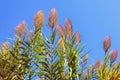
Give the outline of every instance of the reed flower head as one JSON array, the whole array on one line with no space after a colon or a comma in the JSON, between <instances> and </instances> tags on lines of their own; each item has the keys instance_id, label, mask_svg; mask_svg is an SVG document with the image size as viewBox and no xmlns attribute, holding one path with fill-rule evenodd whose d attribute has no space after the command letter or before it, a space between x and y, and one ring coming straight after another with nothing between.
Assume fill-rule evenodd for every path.
<instances>
[{"instance_id":1,"label":"reed flower head","mask_svg":"<svg viewBox=\"0 0 120 80\"><path fill-rule=\"evenodd\" d=\"M110 57L110 61L113 62L114 62L118 59L118 55L119 51L116 49L111 53Z\"/></svg>"},{"instance_id":2,"label":"reed flower head","mask_svg":"<svg viewBox=\"0 0 120 80\"><path fill-rule=\"evenodd\" d=\"M89 66L88 69L88 73L91 77L93 73L93 66Z\"/></svg>"},{"instance_id":3,"label":"reed flower head","mask_svg":"<svg viewBox=\"0 0 120 80\"><path fill-rule=\"evenodd\" d=\"M35 30L37 30L41 29L44 23L44 14L42 10L38 11L34 19L34 22Z\"/></svg>"},{"instance_id":4,"label":"reed flower head","mask_svg":"<svg viewBox=\"0 0 120 80\"><path fill-rule=\"evenodd\" d=\"M76 32L75 37L75 42L77 46L79 44L81 40L79 32Z\"/></svg>"},{"instance_id":5,"label":"reed flower head","mask_svg":"<svg viewBox=\"0 0 120 80\"><path fill-rule=\"evenodd\" d=\"M60 47L61 48L65 48L65 43L63 39L61 37L58 42L58 44Z\"/></svg>"},{"instance_id":6,"label":"reed flower head","mask_svg":"<svg viewBox=\"0 0 120 80\"><path fill-rule=\"evenodd\" d=\"M6 43L3 43L2 47L2 51L6 50L10 48L10 43L8 42L4 42Z\"/></svg>"},{"instance_id":7,"label":"reed flower head","mask_svg":"<svg viewBox=\"0 0 120 80\"><path fill-rule=\"evenodd\" d=\"M52 29L55 25L56 27L58 23L58 13L56 9L54 8L53 8L50 13L49 16L49 20L48 24Z\"/></svg>"},{"instance_id":8,"label":"reed flower head","mask_svg":"<svg viewBox=\"0 0 120 80\"><path fill-rule=\"evenodd\" d=\"M64 39L65 39L65 34L64 30L61 25L57 25L56 29L57 28L58 35Z\"/></svg>"},{"instance_id":9,"label":"reed flower head","mask_svg":"<svg viewBox=\"0 0 120 80\"><path fill-rule=\"evenodd\" d=\"M38 80L43 80L41 78L37 78L39 79L35 79Z\"/></svg>"},{"instance_id":10,"label":"reed flower head","mask_svg":"<svg viewBox=\"0 0 120 80\"><path fill-rule=\"evenodd\" d=\"M111 46L111 40L110 36L106 36L108 37L105 37L104 42L103 46L104 44L104 49L106 53L110 48Z\"/></svg>"},{"instance_id":11,"label":"reed flower head","mask_svg":"<svg viewBox=\"0 0 120 80\"><path fill-rule=\"evenodd\" d=\"M30 37L34 37L34 31L32 30L30 30L28 34Z\"/></svg>"},{"instance_id":12,"label":"reed flower head","mask_svg":"<svg viewBox=\"0 0 120 80\"><path fill-rule=\"evenodd\" d=\"M16 28L16 35L20 37L25 35L28 29L27 23L24 21L22 21Z\"/></svg>"},{"instance_id":13,"label":"reed flower head","mask_svg":"<svg viewBox=\"0 0 120 80\"><path fill-rule=\"evenodd\" d=\"M72 30L73 32L72 24L70 20L70 19L67 18L66 21L65 25L67 37L68 36L71 40L72 36Z\"/></svg>"},{"instance_id":14,"label":"reed flower head","mask_svg":"<svg viewBox=\"0 0 120 80\"><path fill-rule=\"evenodd\" d=\"M87 53L83 58L83 64L82 62L83 65L87 64L88 60L88 56L89 57Z\"/></svg>"},{"instance_id":15,"label":"reed flower head","mask_svg":"<svg viewBox=\"0 0 120 80\"><path fill-rule=\"evenodd\" d=\"M101 60L98 60L95 64L94 68L95 67L96 68L102 68L103 66L103 65Z\"/></svg>"},{"instance_id":16,"label":"reed flower head","mask_svg":"<svg viewBox=\"0 0 120 80\"><path fill-rule=\"evenodd\" d=\"M32 30L30 30L28 34L28 42L31 42L33 39L34 35L34 31Z\"/></svg>"}]
</instances>

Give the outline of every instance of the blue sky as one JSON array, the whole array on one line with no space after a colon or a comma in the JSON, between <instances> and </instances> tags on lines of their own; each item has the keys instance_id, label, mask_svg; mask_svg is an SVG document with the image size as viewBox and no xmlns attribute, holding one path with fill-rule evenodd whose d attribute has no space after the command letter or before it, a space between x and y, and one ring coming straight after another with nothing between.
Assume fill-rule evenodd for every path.
<instances>
[{"instance_id":1,"label":"blue sky","mask_svg":"<svg viewBox=\"0 0 120 80\"><path fill-rule=\"evenodd\" d=\"M87 50L93 49L92 50L89 55L90 55L90 63L92 64L98 60L98 59L102 59L103 61L103 56L105 55L103 49L103 41L105 36L110 35L112 39L112 45L111 50L116 49L116 48L120 50L120 26L120 0L47 0L49 1L45 0L1 0L0 5L0 43L4 42L5 41L9 38L14 35L14 31L16 26L22 21L24 20L28 23L29 27L29 29L33 29L33 23L34 17L37 12L37 11L42 10L44 11L46 19L46 23L44 24L47 24L48 19L47 21L48 15L49 13L52 8L56 8L58 10L59 16L59 23L63 25L64 25L65 21L66 18L70 18L73 24L73 27L74 31L79 31L81 35L82 39L82 43L83 43L87 44L86 49ZM48 34L46 30L45 33L47 33Z\"/></svg>"}]
</instances>

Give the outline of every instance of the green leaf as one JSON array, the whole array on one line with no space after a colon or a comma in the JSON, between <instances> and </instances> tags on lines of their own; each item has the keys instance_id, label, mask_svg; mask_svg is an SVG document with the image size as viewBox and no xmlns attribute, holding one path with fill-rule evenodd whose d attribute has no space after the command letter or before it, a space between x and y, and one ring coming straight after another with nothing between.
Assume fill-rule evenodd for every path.
<instances>
[{"instance_id":1,"label":"green leaf","mask_svg":"<svg viewBox=\"0 0 120 80\"><path fill-rule=\"evenodd\" d=\"M51 34L51 38L50 36L52 44L54 44L54 42L56 35L56 30L54 30Z\"/></svg>"}]
</instances>

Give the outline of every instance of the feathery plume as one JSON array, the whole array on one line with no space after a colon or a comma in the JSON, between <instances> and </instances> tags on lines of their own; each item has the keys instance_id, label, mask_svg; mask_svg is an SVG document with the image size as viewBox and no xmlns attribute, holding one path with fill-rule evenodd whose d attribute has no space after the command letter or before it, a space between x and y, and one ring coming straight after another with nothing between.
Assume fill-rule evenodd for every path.
<instances>
[{"instance_id":1,"label":"feathery plume","mask_svg":"<svg viewBox=\"0 0 120 80\"><path fill-rule=\"evenodd\" d=\"M65 34L64 30L61 25L57 25L56 29L57 27L57 31L60 37L61 36L64 40L65 38Z\"/></svg>"},{"instance_id":2,"label":"feathery plume","mask_svg":"<svg viewBox=\"0 0 120 80\"><path fill-rule=\"evenodd\" d=\"M37 78L39 79L35 79L38 80L43 80L41 78Z\"/></svg>"},{"instance_id":3,"label":"feathery plume","mask_svg":"<svg viewBox=\"0 0 120 80\"><path fill-rule=\"evenodd\" d=\"M34 31L32 30L30 30L28 34L29 36L29 37L33 38L34 36Z\"/></svg>"},{"instance_id":4,"label":"feathery plume","mask_svg":"<svg viewBox=\"0 0 120 80\"><path fill-rule=\"evenodd\" d=\"M28 40L27 38L28 42L31 42L33 40L34 36L34 31L32 30L31 29L28 33Z\"/></svg>"},{"instance_id":5,"label":"feathery plume","mask_svg":"<svg viewBox=\"0 0 120 80\"><path fill-rule=\"evenodd\" d=\"M93 73L93 68L94 67L90 66L88 68L88 73L91 77Z\"/></svg>"},{"instance_id":6,"label":"feathery plume","mask_svg":"<svg viewBox=\"0 0 120 80\"><path fill-rule=\"evenodd\" d=\"M79 32L76 32L75 37L75 42L77 46L79 44L81 40Z\"/></svg>"},{"instance_id":7,"label":"feathery plume","mask_svg":"<svg viewBox=\"0 0 120 80\"><path fill-rule=\"evenodd\" d=\"M104 44L104 49L106 53L110 48L111 46L111 40L110 36L106 36L108 37L105 37L104 42L103 46Z\"/></svg>"},{"instance_id":8,"label":"feathery plume","mask_svg":"<svg viewBox=\"0 0 120 80\"><path fill-rule=\"evenodd\" d=\"M37 30L41 29L44 23L44 14L42 10L38 11L34 19L34 22L35 30Z\"/></svg>"},{"instance_id":9,"label":"feathery plume","mask_svg":"<svg viewBox=\"0 0 120 80\"><path fill-rule=\"evenodd\" d=\"M3 43L2 47L2 51L6 50L10 48L10 43L8 42L4 42L6 43Z\"/></svg>"},{"instance_id":10,"label":"feathery plume","mask_svg":"<svg viewBox=\"0 0 120 80\"><path fill-rule=\"evenodd\" d=\"M24 21L22 21L16 28L16 35L20 37L25 35L28 29L27 23Z\"/></svg>"},{"instance_id":11,"label":"feathery plume","mask_svg":"<svg viewBox=\"0 0 120 80\"><path fill-rule=\"evenodd\" d=\"M88 60L88 54L86 54L83 58L83 64L82 62L83 65L87 64Z\"/></svg>"},{"instance_id":12,"label":"feathery plume","mask_svg":"<svg viewBox=\"0 0 120 80\"><path fill-rule=\"evenodd\" d=\"M70 19L67 18L66 21L65 25L66 31L66 33L69 39L70 38L71 40L72 36L72 30L73 32L72 24L70 20Z\"/></svg>"},{"instance_id":13,"label":"feathery plume","mask_svg":"<svg viewBox=\"0 0 120 80\"><path fill-rule=\"evenodd\" d=\"M94 68L95 67L96 68L102 68L103 66L103 65L101 60L98 60L95 64Z\"/></svg>"},{"instance_id":14,"label":"feathery plume","mask_svg":"<svg viewBox=\"0 0 120 80\"><path fill-rule=\"evenodd\" d=\"M50 13L49 16L49 20L48 24L52 29L55 25L56 27L58 23L58 13L56 9L54 8L53 8Z\"/></svg>"},{"instance_id":15,"label":"feathery plume","mask_svg":"<svg viewBox=\"0 0 120 80\"><path fill-rule=\"evenodd\" d=\"M118 55L119 51L116 49L111 53L110 57L110 61L113 62L114 62L118 59Z\"/></svg>"}]
</instances>

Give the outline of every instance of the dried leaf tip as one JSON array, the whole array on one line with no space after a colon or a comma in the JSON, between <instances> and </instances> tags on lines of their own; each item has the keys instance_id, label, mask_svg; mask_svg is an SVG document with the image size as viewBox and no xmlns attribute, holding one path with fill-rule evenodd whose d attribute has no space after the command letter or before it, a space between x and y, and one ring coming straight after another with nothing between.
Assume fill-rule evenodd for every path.
<instances>
[{"instance_id":1,"label":"dried leaf tip","mask_svg":"<svg viewBox=\"0 0 120 80\"><path fill-rule=\"evenodd\" d=\"M34 22L35 30L37 30L41 29L44 23L44 14L42 10L38 11L34 19Z\"/></svg>"},{"instance_id":2,"label":"dried leaf tip","mask_svg":"<svg viewBox=\"0 0 120 80\"><path fill-rule=\"evenodd\" d=\"M28 29L27 23L24 21L22 21L16 28L16 35L20 37L25 35Z\"/></svg>"},{"instance_id":3,"label":"dried leaf tip","mask_svg":"<svg viewBox=\"0 0 120 80\"><path fill-rule=\"evenodd\" d=\"M65 34L64 30L61 25L57 25L57 29L58 35L64 39L65 39Z\"/></svg>"},{"instance_id":4,"label":"dried leaf tip","mask_svg":"<svg viewBox=\"0 0 120 80\"><path fill-rule=\"evenodd\" d=\"M72 30L73 32L72 24L70 20L70 19L67 18L65 23L66 33L69 39L70 38L71 40L72 36Z\"/></svg>"},{"instance_id":5,"label":"dried leaf tip","mask_svg":"<svg viewBox=\"0 0 120 80\"><path fill-rule=\"evenodd\" d=\"M80 42L81 41L80 34L79 32L76 32L75 37L75 42L77 46Z\"/></svg>"},{"instance_id":6,"label":"dried leaf tip","mask_svg":"<svg viewBox=\"0 0 120 80\"><path fill-rule=\"evenodd\" d=\"M109 48L110 50L111 44L111 40L110 36L106 36L108 37L105 37L103 45L104 45L104 48L105 52L108 52Z\"/></svg>"},{"instance_id":7,"label":"dried leaf tip","mask_svg":"<svg viewBox=\"0 0 120 80\"><path fill-rule=\"evenodd\" d=\"M58 22L58 13L56 9L54 8L52 9L51 10L51 11L49 15L49 22L48 23L49 27L53 28L53 27L57 26Z\"/></svg>"},{"instance_id":8,"label":"dried leaf tip","mask_svg":"<svg viewBox=\"0 0 120 80\"><path fill-rule=\"evenodd\" d=\"M119 51L116 49L111 53L110 58L110 60L112 63L116 61L118 59L118 55Z\"/></svg>"},{"instance_id":9,"label":"dried leaf tip","mask_svg":"<svg viewBox=\"0 0 120 80\"><path fill-rule=\"evenodd\" d=\"M6 50L10 48L10 43L8 42L4 42L6 43L3 43L2 47L2 51Z\"/></svg>"}]
</instances>

